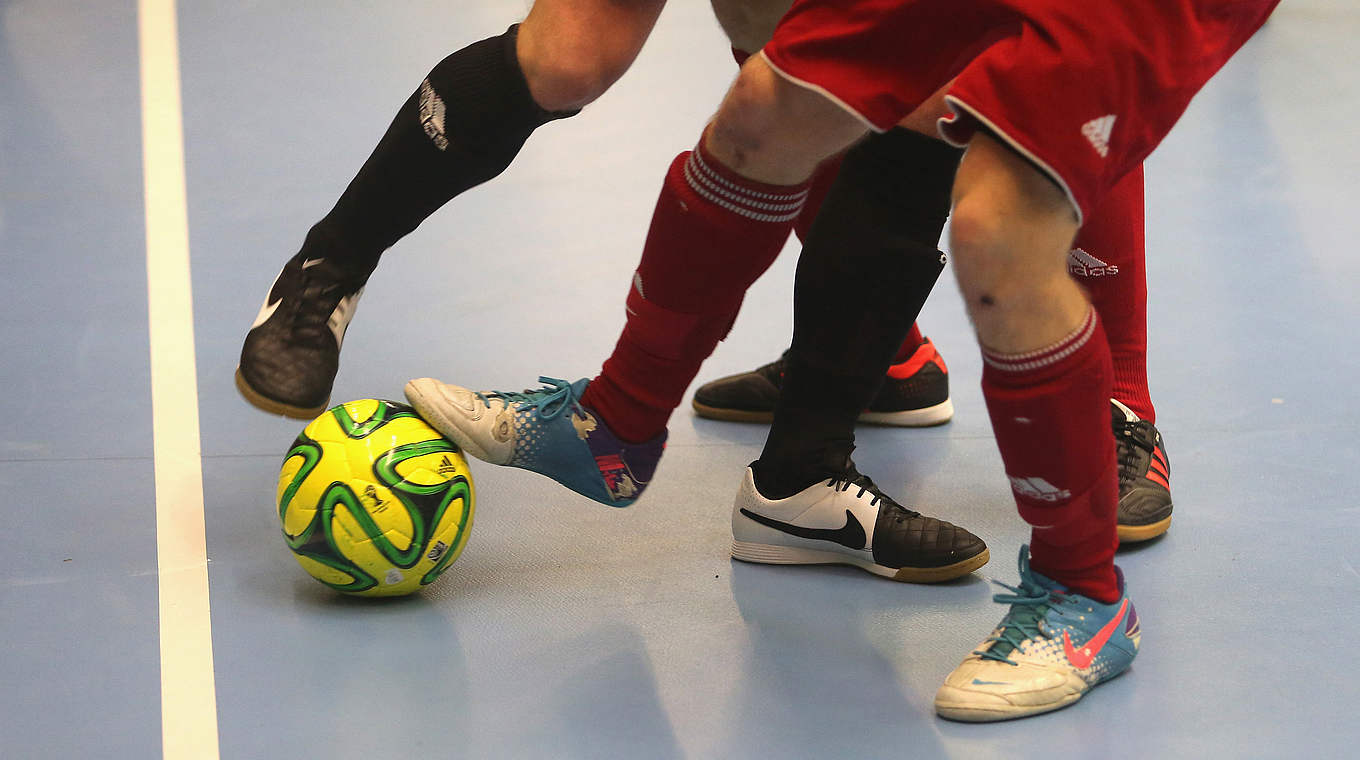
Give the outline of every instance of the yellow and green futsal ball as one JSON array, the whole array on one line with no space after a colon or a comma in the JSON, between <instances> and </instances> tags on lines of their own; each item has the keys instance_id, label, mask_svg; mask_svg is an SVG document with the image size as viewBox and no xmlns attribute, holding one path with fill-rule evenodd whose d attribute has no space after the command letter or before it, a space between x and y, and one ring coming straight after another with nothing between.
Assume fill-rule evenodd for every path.
<instances>
[{"instance_id":1,"label":"yellow and green futsal ball","mask_svg":"<svg viewBox=\"0 0 1360 760\"><path fill-rule=\"evenodd\" d=\"M344 593L362 596L397 596L412 593L435 581L460 555L471 533L475 503L473 483L466 461L457 446L425 423L408 405L383 400L367 399L336 405L308 424L285 455L278 482L277 501L284 537L303 569L322 583Z\"/></svg>"}]
</instances>

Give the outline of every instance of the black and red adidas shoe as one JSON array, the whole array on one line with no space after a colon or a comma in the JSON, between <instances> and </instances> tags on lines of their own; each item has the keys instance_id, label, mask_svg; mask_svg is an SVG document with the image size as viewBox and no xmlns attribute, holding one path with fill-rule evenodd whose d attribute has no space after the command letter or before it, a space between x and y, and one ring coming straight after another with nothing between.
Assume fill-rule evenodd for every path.
<instances>
[{"instance_id":1,"label":"black and red adidas shoe","mask_svg":"<svg viewBox=\"0 0 1360 760\"><path fill-rule=\"evenodd\" d=\"M1117 511L1117 532L1121 543L1145 541L1164 534L1169 529L1173 507L1169 486L1169 462L1161 434L1151 422L1142 419L1128 407L1112 399L1112 428L1115 436L1119 478L1119 501Z\"/></svg>"},{"instance_id":2,"label":"black and red adidas shoe","mask_svg":"<svg viewBox=\"0 0 1360 760\"><path fill-rule=\"evenodd\" d=\"M908 360L890 367L881 388L869 407L858 416L861 423L909 427L922 427L942 424L952 419L953 409L949 391L947 366L932 342L927 337ZM753 370L725 377L707 383L697 389L692 400L693 409L700 417L728 421L770 423L779 397L786 360L782 358Z\"/></svg>"}]
</instances>

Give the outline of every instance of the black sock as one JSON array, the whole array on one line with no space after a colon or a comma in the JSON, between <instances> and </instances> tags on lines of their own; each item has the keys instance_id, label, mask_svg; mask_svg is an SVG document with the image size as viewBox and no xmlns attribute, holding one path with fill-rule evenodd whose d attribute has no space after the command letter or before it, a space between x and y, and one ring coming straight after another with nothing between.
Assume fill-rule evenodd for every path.
<instances>
[{"instance_id":1,"label":"black sock","mask_svg":"<svg viewBox=\"0 0 1360 760\"><path fill-rule=\"evenodd\" d=\"M303 250L311 255L339 257L366 271L375 266L380 254L455 196L500 174L511 162L535 127L577 112L546 112L534 102L516 56L517 24L502 35L482 40L455 52L436 65L412 96L403 104L384 136L332 209L310 232Z\"/></svg>"},{"instance_id":2,"label":"black sock","mask_svg":"<svg viewBox=\"0 0 1360 760\"><path fill-rule=\"evenodd\" d=\"M784 498L836 473L832 468L849 464L857 415L872 402L895 353L917 317L945 263L936 246L949 212L953 178L961 152L946 144L900 128L869 137L848 152L836 180L813 225L797 266L794 299L794 339L787 358L780 400L761 458L753 465L759 490L768 498Z\"/></svg>"}]
</instances>

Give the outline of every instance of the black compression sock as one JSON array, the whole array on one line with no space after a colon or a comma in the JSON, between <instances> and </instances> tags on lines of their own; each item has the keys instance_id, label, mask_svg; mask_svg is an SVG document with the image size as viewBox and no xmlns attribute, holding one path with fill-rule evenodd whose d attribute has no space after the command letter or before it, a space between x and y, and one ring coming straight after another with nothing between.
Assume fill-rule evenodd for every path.
<instances>
[{"instance_id":1,"label":"black compression sock","mask_svg":"<svg viewBox=\"0 0 1360 760\"><path fill-rule=\"evenodd\" d=\"M961 153L941 142L899 128L869 138L847 153L840 172L810 232L798 265L795 283L794 339L786 360L781 396L757 471L765 476L758 483L767 499L795 493L827 476L826 467L853 449L855 420L875 396L894 354L917 317L945 264L936 246L949 211L953 177Z\"/></svg>"},{"instance_id":2,"label":"black compression sock","mask_svg":"<svg viewBox=\"0 0 1360 760\"><path fill-rule=\"evenodd\" d=\"M516 56L517 24L502 35L483 40L456 51L438 64L400 109L383 137L328 215L316 224L308 238L307 246L323 246L334 240L338 245L323 252L371 270L383 252L453 197L500 174L511 162L533 130L545 123L577 112L546 112L534 102Z\"/></svg>"}]
</instances>

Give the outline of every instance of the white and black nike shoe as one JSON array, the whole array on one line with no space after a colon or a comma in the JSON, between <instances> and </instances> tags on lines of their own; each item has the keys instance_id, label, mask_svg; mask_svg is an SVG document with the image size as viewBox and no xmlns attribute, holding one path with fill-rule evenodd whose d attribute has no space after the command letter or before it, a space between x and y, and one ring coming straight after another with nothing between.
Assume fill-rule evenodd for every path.
<instances>
[{"instance_id":1,"label":"white and black nike shoe","mask_svg":"<svg viewBox=\"0 0 1360 760\"><path fill-rule=\"evenodd\" d=\"M969 531L907 509L883 493L870 478L850 469L840 477L831 477L785 499L767 500L757 489L753 470L748 466L735 500L732 516L732 557L743 561L772 564L842 564L855 566L875 574L903 582L932 583L961 577L985 565L990 557L985 543Z\"/></svg>"},{"instance_id":2,"label":"white and black nike shoe","mask_svg":"<svg viewBox=\"0 0 1360 760\"><path fill-rule=\"evenodd\" d=\"M330 257L306 257L306 247L286 264L273 285L255 321L245 339L235 377L237 389L249 403L267 412L309 420L326 409L338 366L340 348L371 269L357 271Z\"/></svg>"}]
</instances>

